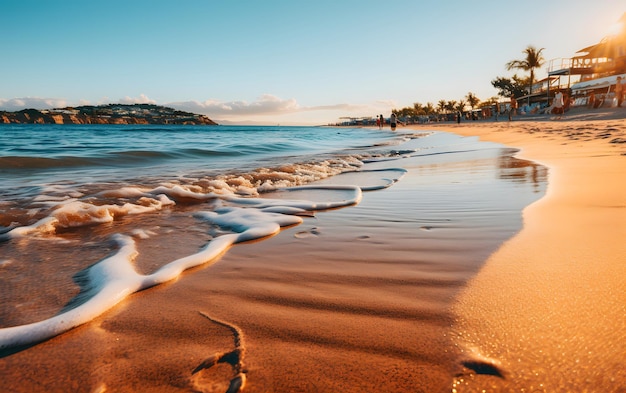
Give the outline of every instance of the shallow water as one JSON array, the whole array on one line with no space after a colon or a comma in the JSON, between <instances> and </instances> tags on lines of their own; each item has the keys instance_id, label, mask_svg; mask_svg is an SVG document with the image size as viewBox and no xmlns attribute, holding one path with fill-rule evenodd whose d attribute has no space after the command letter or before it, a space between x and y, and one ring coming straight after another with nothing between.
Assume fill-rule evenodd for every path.
<instances>
[{"instance_id":1,"label":"shallow water","mask_svg":"<svg viewBox=\"0 0 626 393\"><path fill-rule=\"evenodd\" d=\"M299 225L316 212L359 205L365 192L402 185L407 197L401 199L412 214L389 215L382 197L367 212L368 231L375 230L375 222L394 231L391 251L402 257L403 242L414 241L415 216L420 216L418 229L429 235L421 238L430 264L452 264L437 269L454 271L459 265L474 264L493 250L483 246L489 237L503 240L521 227L520 210L545 192L545 168L513 158L514 150L444 133L394 134L375 130L292 127L173 127L69 126L12 126L0 129L2 137L0 224L4 227L0 247L0 346L6 355L31 344L65 332L106 312L136 291L175 279L186 269L215 262L234 243L271 237L283 227ZM425 173L410 184L401 183L407 170ZM432 250L445 250L445 242L455 241L454 258ZM471 263L457 250L462 243L472 254ZM346 222L347 231L355 222ZM420 204L409 203L418 197ZM345 241L339 233L335 239Z\"/></svg>"}]
</instances>

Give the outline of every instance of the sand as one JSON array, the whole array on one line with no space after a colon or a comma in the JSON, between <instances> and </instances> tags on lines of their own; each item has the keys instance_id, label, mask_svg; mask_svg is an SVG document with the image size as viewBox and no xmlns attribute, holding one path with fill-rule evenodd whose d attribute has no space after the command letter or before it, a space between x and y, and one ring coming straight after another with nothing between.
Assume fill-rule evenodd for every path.
<instances>
[{"instance_id":1,"label":"sand","mask_svg":"<svg viewBox=\"0 0 626 393\"><path fill-rule=\"evenodd\" d=\"M548 116L529 122L520 117L511 122L483 124L464 123L450 131L522 148L518 156L547 165L550 171L548 192L544 198L524 210L524 229L495 252L461 294L455 307L455 334L469 358L481 358L501 371L502 376L466 374L455 380L456 391L480 391L491 388L495 391L528 391L532 392L575 391L626 392L626 372L622 364L626 358L626 119L626 108L615 108L601 113L580 111L557 121Z\"/></svg>"},{"instance_id":2,"label":"sand","mask_svg":"<svg viewBox=\"0 0 626 393\"><path fill-rule=\"evenodd\" d=\"M521 148L517 156L549 167L549 186L546 196L523 210L523 228L518 232L494 228L489 240L466 239L452 235L434 244L427 241L430 227L423 226L424 241L410 241L402 217L419 208L420 200L411 196L419 186L420 176L410 176L387 190L369 194L359 206L318 214L316 218L257 244L235 246L214 265L188 272L175 282L144 291L89 324L28 349L0 359L1 391L152 392L225 392L241 370L245 372L245 392L384 392L515 391L538 392L569 391L625 391L626 379L622 365L626 352L626 142L626 110L616 109L601 112L571 114L565 120L553 121L546 117L508 122L473 122L413 127L453 132ZM416 267L415 254L430 256ZM448 270L437 268L440 260Z\"/></svg>"}]
</instances>

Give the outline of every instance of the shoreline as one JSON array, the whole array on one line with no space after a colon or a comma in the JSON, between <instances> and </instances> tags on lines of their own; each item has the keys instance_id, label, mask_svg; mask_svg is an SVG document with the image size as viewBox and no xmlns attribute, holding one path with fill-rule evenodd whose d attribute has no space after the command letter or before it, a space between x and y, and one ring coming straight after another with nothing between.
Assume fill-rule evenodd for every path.
<instances>
[{"instance_id":1,"label":"shoreline","mask_svg":"<svg viewBox=\"0 0 626 393\"><path fill-rule=\"evenodd\" d=\"M467 122L456 125L413 127L439 129L521 148L518 157L541 163L549 168L548 191L544 197L523 210L524 224L522 230L494 253L459 296L454 307L456 318L454 330L460 347L469 359L478 359L497 370L503 377L477 373L465 373L454 381L456 391L477 391L485 387L497 390L524 389L531 391L621 391L626 389L626 374L621 366L626 348L626 203L626 122L623 107L586 116L584 112L565 120L549 121L549 117L539 121Z\"/></svg>"}]
</instances>

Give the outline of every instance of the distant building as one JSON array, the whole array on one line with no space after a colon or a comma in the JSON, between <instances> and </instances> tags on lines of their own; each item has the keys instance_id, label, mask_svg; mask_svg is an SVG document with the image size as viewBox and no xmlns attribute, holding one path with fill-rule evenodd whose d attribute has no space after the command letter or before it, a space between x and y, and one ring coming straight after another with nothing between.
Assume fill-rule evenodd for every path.
<instances>
[{"instance_id":1,"label":"distant building","mask_svg":"<svg viewBox=\"0 0 626 393\"><path fill-rule=\"evenodd\" d=\"M569 59L555 59L550 62L548 73L548 87L547 96L551 97L550 91L554 92L557 87L565 88L570 91L575 100L575 105L587 105L587 98L593 94L597 101L597 105L610 105L613 97L614 88L618 76L626 77L626 14L625 12L616 24L616 29L609 35L603 38L599 43L584 48L578 51L575 56ZM567 77L567 84L563 83L562 78Z\"/></svg>"}]
</instances>

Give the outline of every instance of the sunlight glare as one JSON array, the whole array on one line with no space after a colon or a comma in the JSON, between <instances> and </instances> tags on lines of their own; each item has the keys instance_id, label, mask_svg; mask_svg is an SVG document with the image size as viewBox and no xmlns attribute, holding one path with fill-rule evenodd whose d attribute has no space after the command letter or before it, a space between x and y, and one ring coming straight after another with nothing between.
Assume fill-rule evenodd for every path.
<instances>
[{"instance_id":1,"label":"sunlight glare","mask_svg":"<svg viewBox=\"0 0 626 393\"><path fill-rule=\"evenodd\" d=\"M620 22L617 22L609 26L608 33L609 36L616 36L620 34L621 33L624 26L624 24Z\"/></svg>"}]
</instances>

